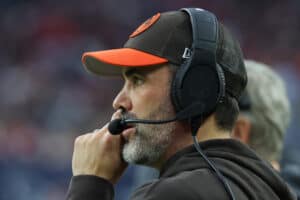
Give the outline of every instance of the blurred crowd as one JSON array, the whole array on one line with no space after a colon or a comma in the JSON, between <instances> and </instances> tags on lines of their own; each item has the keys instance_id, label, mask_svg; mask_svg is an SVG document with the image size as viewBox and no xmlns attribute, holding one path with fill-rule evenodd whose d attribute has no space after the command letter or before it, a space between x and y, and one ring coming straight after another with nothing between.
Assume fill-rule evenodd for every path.
<instances>
[{"instance_id":1,"label":"blurred crowd","mask_svg":"<svg viewBox=\"0 0 300 200\"><path fill-rule=\"evenodd\" d=\"M296 0L281 1L277 0L246 1L230 0L211 0L207 1L191 0L179 1L175 0L149 1L128 0L124 1L110 0L91 0L87 1L79 0L68 1L62 0L0 0L0 58L1 62L0 73L0 168L0 200L52 200L63 199L71 176L71 161L74 137L100 127L109 121L112 111L111 104L114 96L121 87L122 80L101 78L88 74L82 66L81 61L81 56L84 51L99 50L109 48L119 48L127 39L129 34L141 23L149 17L158 12L192 6L205 8L214 12L223 23L238 37L246 58L257 60L268 64L281 74L286 81L289 96L292 105L293 117L285 143L292 149L299 150L300 106L300 1ZM122 195L131 187L130 182L134 182L135 177L134 170L130 168L117 187L119 192L116 200L128 199Z\"/></svg>"}]
</instances>

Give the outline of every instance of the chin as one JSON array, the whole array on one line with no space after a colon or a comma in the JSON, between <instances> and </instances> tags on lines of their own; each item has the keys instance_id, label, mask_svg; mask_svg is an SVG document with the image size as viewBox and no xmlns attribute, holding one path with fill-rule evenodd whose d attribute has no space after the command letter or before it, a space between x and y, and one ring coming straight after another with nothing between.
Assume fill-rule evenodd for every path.
<instances>
[{"instance_id":1,"label":"chin","mask_svg":"<svg viewBox=\"0 0 300 200\"><path fill-rule=\"evenodd\" d=\"M136 164L151 166L158 161L161 156L161 153L156 151L153 148L141 145L134 144L134 142L130 142L126 144L125 144L122 152L122 156L125 161L129 163Z\"/></svg>"},{"instance_id":2,"label":"chin","mask_svg":"<svg viewBox=\"0 0 300 200\"><path fill-rule=\"evenodd\" d=\"M160 125L153 126L145 125L137 125L135 134L131 135L131 136L124 145L122 152L122 156L125 161L129 163L139 164L144 165L150 166L154 166L154 164L159 162L171 143L172 139L171 135L174 130L174 124L162 124ZM154 116L150 118L155 118ZM160 117L163 118L165 117Z\"/></svg>"}]
</instances>

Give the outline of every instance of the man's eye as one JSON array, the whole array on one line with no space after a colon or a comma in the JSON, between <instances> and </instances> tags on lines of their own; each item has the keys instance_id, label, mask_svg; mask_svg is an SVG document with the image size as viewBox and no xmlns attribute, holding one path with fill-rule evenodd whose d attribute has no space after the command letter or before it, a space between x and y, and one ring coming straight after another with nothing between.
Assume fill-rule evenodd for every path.
<instances>
[{"instance_id":1,"label":"man's eye","mask_svg":"<svg viewBox=\"0 0 300 200\"><path fill-rule=\"evenodd\" d=\"M144 79L142 77L138 76L132 76L132 83L135 85L140 85L144 83Z\"/></svg>"}]
</instances>

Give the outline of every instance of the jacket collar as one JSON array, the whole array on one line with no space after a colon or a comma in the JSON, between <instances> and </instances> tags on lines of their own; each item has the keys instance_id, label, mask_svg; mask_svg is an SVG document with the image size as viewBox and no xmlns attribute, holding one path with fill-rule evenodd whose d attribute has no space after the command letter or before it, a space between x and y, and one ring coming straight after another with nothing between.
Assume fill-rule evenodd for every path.
<instances>
[{"instance_id":1,"label":"jacket collar","mask_svg":"<svg viewBox=\"0 0 300 200\"><path fill-rule=\"evenodd\" d=\"M255 153L243 144L237 140L233 139L215 139L211 140L204 141L199 143L202 150L210 159L218 158L240 157L246 157L254 159L258 159ZM203 159L197 151L193 145L191 145L179 151L169 158L163 166L160 172L160 177L168 177L183 171L187 171L203 167L208 167L207 163Z\"/></svg>"}]
</instances>

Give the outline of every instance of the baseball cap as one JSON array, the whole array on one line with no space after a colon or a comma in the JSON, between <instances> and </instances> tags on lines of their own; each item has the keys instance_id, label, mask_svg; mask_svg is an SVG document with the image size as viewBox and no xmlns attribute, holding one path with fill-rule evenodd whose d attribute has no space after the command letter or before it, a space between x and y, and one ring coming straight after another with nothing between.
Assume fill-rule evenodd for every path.
<instances>
[{"instance_id":1,"label":"baseball cap","mask_svg":"<svg viewBox=\"0 0 300 200\"><path fill-rule=\"evenodd\" d=\"M155 14L139 26L129 37L128 41L124 44L123 48L99 51L87 52L83 54L82 61L87 70L98 75L111 76L120 75L122 67L145 67L167 63L171 63L180 66L185 60L184 56L185 49L192 46L192 30L190 19L187 13L179 10ZM238 98L246 85L247 81L247 76L243 60L243 56L238 42L234 39L225 26L218 22L219 26L216 57L217 63L222 67L225 76L226 92L232 96Z\"/></svg>"}]
</instances>

